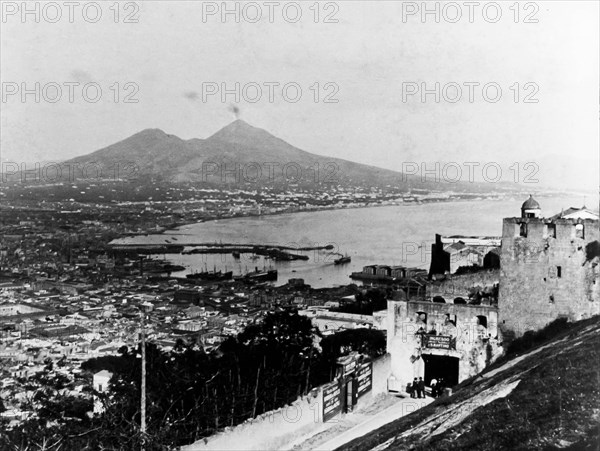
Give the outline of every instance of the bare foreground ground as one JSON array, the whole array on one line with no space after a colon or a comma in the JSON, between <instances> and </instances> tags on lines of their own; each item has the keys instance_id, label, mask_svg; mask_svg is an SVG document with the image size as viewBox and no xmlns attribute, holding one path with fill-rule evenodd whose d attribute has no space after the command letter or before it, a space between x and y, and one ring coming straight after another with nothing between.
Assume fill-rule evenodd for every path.
<instances>
[{"instance_id":1,"label":"bare foreground ground","mask_svg":"<svg viewBox=\"0 0 600 451\"><path fill-rule=\"evenodd\" d=\"M431 402L433 398L419 399L414 399L385 394L380 394L374 397L367 397L358 405L354 412L343 414L325 423L316 424L314 429L309 432L298 432L293 422L288 423L277 427L277 435L280 436L278 450L294 451L305 450L320 450L333 449L376 429ZM200 441L183 449L187 451L204 450L272 450L273 437L268 437L259 433L255 434L250 430L241 435L224 433L210 438L207 442ZM290 428L285 430L286 425Z\"/></svg>"},{"instance_id":2,"label":"bare foreground ground","mask_svg":"<svg viewBox=\"0 0 600 451\"><path fill-rule=\"evenodd\" d=\"M333 450L386 424L412 412L432 402L434 398L418 399L404 398L383 394L373 398L373 402L354 412L340 417L338 422L325 427L309 437L294 441L292 450L297 451L310 449L320 451Z\"/></svg>"}]
</instances>

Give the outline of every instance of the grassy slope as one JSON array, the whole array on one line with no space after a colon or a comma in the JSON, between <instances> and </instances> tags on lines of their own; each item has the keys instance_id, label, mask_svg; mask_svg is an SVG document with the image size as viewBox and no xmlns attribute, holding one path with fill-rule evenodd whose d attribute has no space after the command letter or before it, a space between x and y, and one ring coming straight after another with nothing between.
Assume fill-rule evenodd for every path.
<instances>
[{"instance_id":1,"label":"grassy slope","mask_svg":"<svg viewBox=\"0 0 600 451\"><path fill-rule=\"evenodd\" d=\"M381 450L490 450L494 449L517 450L540 449L598 450L600 414L600 317L574 323L569 329L543 344L525 354L524 358L510 367L502 369L502 365L509 363L518 355L502 361L487 370L483 377L477 377L463 382L456 390L452 397L438 400L413 414L390 423L377 430L346 445L343 449L354 450L376 449ZM440 415L444 416L458 410L462 403L511 379L520 381L514 390L507 396L481 406L476 403L458 424L437 435L431 435L431 431L445 423L435 424L435 418ZM406 436L401 435L417 428L419 432ZM497 373L486 377L493 369L500 369Z\"/></svg>"}]
</instances>

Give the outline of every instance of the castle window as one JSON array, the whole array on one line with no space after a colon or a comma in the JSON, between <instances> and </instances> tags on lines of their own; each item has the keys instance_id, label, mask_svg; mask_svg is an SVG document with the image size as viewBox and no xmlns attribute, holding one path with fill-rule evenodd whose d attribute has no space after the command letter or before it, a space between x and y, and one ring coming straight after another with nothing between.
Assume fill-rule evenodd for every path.
<instances>
[{"instance_id":1,"label":"castle window","mask_svg":"<svg viewBox=\"0 0 600 451\"><path fill-rule=\"evenodd\" d=\"M547 237L552 238L556 238L556 224L546 224L544 227L544 236Z\"/></svg>"},{"instance_id":2,"label":"castle window","mask_svg":"<svg viewBox=\"0 0 600 451\"><path fill-rule=\"evenodd\" d=\"M487 335L487 317L483 315L478 315L479 316L476 316L477 327L476 325L477 336L481 338L486 337Z\"/></svg>"},{"instance_id":3,"label":"castle window","mask_svg":"<svg viewBox=\"0 0 600 451\"><path fill-rule=\"evenodd\" d=\"M584 225L582 224L577 224L575 227L575 237L577 238L584 239Z\"/></svg>"},{"instance_id":4,"label":"castle window","mask_svg":"<svg viewBox=\"0 0 600 451\"><path fill-rule=\"evenodd\" d=\"M561 278L562 276L562 268L561 266L557 266L556 269L556 274L557 278Z\"/></svg>"},{"instance_id":5,"label":"castle window","mask_svg":"<svg viewBox=\"0 0 600 451\"><path fill-rule=\"evenodd\" d=\"M522 237L527 237L527 224L525 223L521 223L520 226L520 231L519 235Z\"/></svg>"},{"instance_id":6,"label":"castle window","mask_svg":"<svg viewBox=\"0 0 600 451\"><path fill-rule=\"evenodd\" d=\"M477 318L477 324L482 327L487 328L487 317L483 315L479 315L475 318Z\"/></svg>"}]
</instances>

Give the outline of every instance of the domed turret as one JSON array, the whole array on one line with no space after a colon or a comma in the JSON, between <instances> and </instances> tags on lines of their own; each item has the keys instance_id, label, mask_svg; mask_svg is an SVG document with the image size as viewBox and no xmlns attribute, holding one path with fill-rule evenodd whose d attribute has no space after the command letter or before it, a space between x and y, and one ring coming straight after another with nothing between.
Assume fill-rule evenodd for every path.
<instances>
[{"instance_id":1,"label":"domed turret","mask_svg":"<svg viewBox=\"0 0 600 451\"><path fill-rule=\"evenodd\" d=\"M522 205L521 210L522 218L540 218L541 209L540 205L531 195Z\"/></svg>"}]
</instances>

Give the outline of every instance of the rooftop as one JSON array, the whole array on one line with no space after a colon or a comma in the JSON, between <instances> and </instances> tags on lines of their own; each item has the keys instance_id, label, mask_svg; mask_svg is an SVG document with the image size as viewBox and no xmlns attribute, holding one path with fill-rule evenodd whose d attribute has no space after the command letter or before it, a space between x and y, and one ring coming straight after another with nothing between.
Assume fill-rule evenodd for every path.
<instances>
[{"instance_id":1,"label":"rooftop","mask_svg":"<svg viewBox=\"0 0 600 451\"><path fill-rule=\"evenodd\" d=\"M521 208L524 210L529 209L541 209L540 204L530 195L528 199L523 203Z\"/></svg>"}]
</instances>

